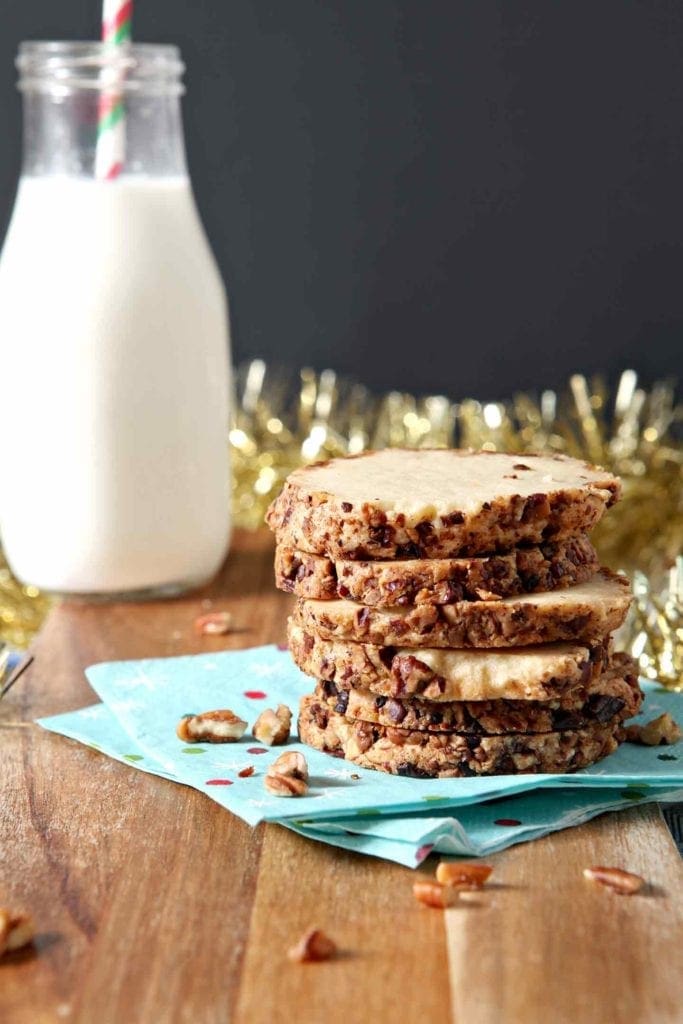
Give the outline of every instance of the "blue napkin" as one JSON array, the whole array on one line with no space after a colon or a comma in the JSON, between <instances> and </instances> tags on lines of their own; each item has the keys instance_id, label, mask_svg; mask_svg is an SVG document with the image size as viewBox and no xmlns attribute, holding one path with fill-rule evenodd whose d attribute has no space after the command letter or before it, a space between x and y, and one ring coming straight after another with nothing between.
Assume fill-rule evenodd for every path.
<instances>
[{"instance_id":1,"label":"blue napkin","mask_svg":"<svg viewBox=\"0 0 683 1024\"><path fill-rule=\"evenodd\" d=\"M336 845L415 865L432 850L479 856L640 800L680 799L677 792L683 785L683 761L674 748L650 748L626 744L600 764L572 775L535 775L439 780L409 779L366 770L291 741L286 748L304 751L309 765L310 787L308 796L288 801L268 794L262 783L267 767L284 749L263 747L248 734L237 744L183 744L175 735L176 724L183 715L226 706L252 724L261 710L284 702L296 713L299 697L311 690L311 681L294 666L288 653L273 646L195 656L97 664L85 674L103 703L39 721L45 728L87 744L138 769L195 787L253 825L262 820L281 822L303 834ZM646 700L641 718L650 719L665 710L683 720L683 696L645 682ZM241 779L238 771L253 765L254 775Z\"/></svg>"}]
</instances>

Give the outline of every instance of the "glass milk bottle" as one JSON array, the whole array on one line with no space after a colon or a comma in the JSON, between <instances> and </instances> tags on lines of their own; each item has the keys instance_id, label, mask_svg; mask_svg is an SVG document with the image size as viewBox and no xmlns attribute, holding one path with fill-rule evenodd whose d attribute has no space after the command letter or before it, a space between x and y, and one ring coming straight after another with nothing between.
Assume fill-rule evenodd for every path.
<instances>
[{"instance_id":1,"label":"glass milk bottle","mask_svg":"<svg viewBox=\"0 0 683 1024\"><path fill-rule=\"evenodd\" d=\"M17 62L24 102L24 148L22 173L0 264L0 369L3 385L0 407L4 469L0 500L0 530L7 559L18 578L49 591L73 595L128 596L175 593L208 580L220 566L229 544L228 390L230 369L228 319L224 288L196 210L185 162L179 99L183 66L176 46L134 45L120 55L107 54L99 43L23 43ZM125 111L125 161L113 181L96 178L96 145L103 81L118 80Z\"/></svg>"}]
</instances>

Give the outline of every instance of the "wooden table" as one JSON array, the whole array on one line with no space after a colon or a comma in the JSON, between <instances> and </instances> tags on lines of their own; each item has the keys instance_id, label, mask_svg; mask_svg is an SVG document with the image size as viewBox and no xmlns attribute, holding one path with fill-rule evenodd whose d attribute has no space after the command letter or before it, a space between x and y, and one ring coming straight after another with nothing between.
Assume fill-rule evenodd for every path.
<instances>
[{"instance_id":1,"label":"wooden table","mask_svg":"<svg viewBox=\"0 0 683 1024\"><path fill-rule=\"evenodd\" d=\"M83 1024L208 1024L418 1022L468 1024L632 1024L682 1021L683 895L681 861L658 809L639 806L495 855L494 882L474 904L440 913L416 904L411 891L416 872L307 841L273 824L252 829L198 792L136 771L31 724L36 717L72 709L94 700L82 672L89 662L243 647L283 639L289 600L273 588L270 543L262 534L241 534L221 578L204 592L171 602L105 605L62 604L53 611L34 647L35 664L0 706L2 765L0 904L30 910L40 930L34 950L12 955L0 968L0 1021L15 1024L68 1021ZM312 923L330 932L345 952L336 961L298 966L286 960L285 949ZM645 876L651 884L647 896L621 897L583 881L581 868L595 863L622 866ZM238 630L226 638L197 638L192 625L206 598L233 612ZM435 864L428 862L419 873L430 876Z\"/></svg>"}]
</instances>

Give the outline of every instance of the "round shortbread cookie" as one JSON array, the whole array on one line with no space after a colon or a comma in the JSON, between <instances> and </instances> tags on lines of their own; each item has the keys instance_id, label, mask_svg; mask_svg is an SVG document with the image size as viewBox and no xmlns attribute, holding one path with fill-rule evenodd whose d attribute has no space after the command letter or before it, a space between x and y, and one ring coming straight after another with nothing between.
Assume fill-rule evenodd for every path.
<instances>
[{"instance_id":1,"label":"round shortbread cookie","mask_svg":"<svg viewBox=\"0 0 683 1024\"><path fill-rule=\"evenodd\" d=\"M309 552L356 559L435 558L485 554L510 549L522 543L536 543L589 531L621 494L620 480L608 472L563 455L521 455L441 449L388 449L302 467L292 472L265 517L282 544Z\"/></svg>"},{"instance_id":2,"label":"round shortbread cookie","mask_svg":"<svg viewBox=\"0 0 683 1024\"><path fill-rule=\"evenodd\" d=\"M334 559L281 545L277 546L275 556L275 577L278 588L302 598L323 600L348 599L370 606L391 607L424 604L444 605L466 600L495 600L524 593L543 592L566 588L588 580L599 568L597 553L586 536L578 536L517 549L507 554L455 559L418 559L361 561Z\"/></svg>"},{"instance_id":3,"label":"round shortbread cookie","mask_svg":"<svg viewBox=\"0 0 683 1024\"><path fill-rule=\"evenodd\" d=\"M616 654L605 672L589 682L586 686L547 702L507 700L440 702L379 696L368 689L344 688L331 681L320 681L313 695L331 711L344 715L347 719L358 720L389 727L432 732L452 731L462 733L493 735L516 733L536 733L579 729L616 720L625 721L638 713L643 696L638 684L636 663L627 654Z\"/></svg>"},{"instance_id":4,"label":"round shortbread cookie","mask_svg":"<svg viewBox=\"0 0 683 1024\"><path fill-rule=\"evenodd\" d=\"M342 688L366 688L379 695L394 697L413 697L434 701L477 701L507 699L546 701L556 699L584 687L607 668L611 649L609 640L588 644L568 643L500 650L386 647L341 640L327 640L304 630L290 619L288 626L289 649L295 662L302 671L318 680L330 680Z\"/></svg>"},{"instance_id":5,"label":"round shortbread cookie","mask_svg":"<svg viewBox=\"0 0 683 1024\"><path fill-rule=\"evenodd\" d=\"M532 645L568 640L577 641L606 636L623 623L631 602L630 584L626 577L602 570L588 581L567 589L539 594L530 594L494 601L464 601L446 605L421 605L388 609L367 606L344 600L298 600L293 617L304 629L329 639L342 639L385 646L464 648L496 648Z\"/></svg>"},{"instance_id":6,"label":"round shortbread cookie","mask_svg":"<svg viewBox=\"0 0 683 1024\"><path fill-rule=\"evenodd\" d=\"M595 724L582 729L541 733L491 736L451 733L434 733L387 727L349 719L330 710L313 695L301 698L298 726L300 740L317 749L348 760L360 766L398 775L423 778L538 773L564 773L587 767L616 750L624 734L617 720L603 725Z\"/></svg>"}]
</instances>

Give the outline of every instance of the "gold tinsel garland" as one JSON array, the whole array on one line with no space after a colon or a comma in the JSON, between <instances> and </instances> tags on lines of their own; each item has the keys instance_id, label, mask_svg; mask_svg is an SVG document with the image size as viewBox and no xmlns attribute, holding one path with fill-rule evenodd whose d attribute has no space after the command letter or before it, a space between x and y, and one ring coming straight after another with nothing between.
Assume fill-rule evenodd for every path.
<instances>
[{"instance_id":1,"label":"gold tinsel garland","mask_svg":"<svg viewBox=\"0 0 683 1024\"><path fill-rule=\"evenodd\" d=\"M644 574L636 569L633 580L634 600L629 618L616 640L627 646L639 663L641 674L649 679L660 681L666 688L683 689L683 556L679 556L661 586L653 586Z\"/></svg>"},{"instance_id":2,"label":"gold tinsel garland","mask_svg":"<svg viewBox=\"0 0 683 1024\"><path fill-rule=\"evenodd\" d=\"M35 587L17 582L0 551L0 648L7 646L23 649L27 646L40 627L50 607L51 601ZM6 665L0 662L0 677Z\"/></svg>"},{"instance_id":3,"label":"gold tinsel garland","mask_svg":"<svg viewBox=\"0 0 683 1024\"><path fill-rule=\"evenodd\" d=\"M683 603L682 568L675 586L664 576L683 548L683 442L680 435L683 410L676 404L674 383L661 381L649 389L639 387L635 371L625 370L612 393L603 380L573 375L565 392L545 391L538 397L520 393L508 402L453 401L443 395L420 398L396 391L376 398L363 385L340 378L332 371L302 370L298 376L255 359L237 370L233 422L230 430L235 524L252 529L262 525L264 512L291 469L305 462L387 446L426 447L468 447L521 452L546 450L566 453L608 467L623 478L624 498L596 530L594 537L603 561L632 575L637 600L623 640L639 659L643 673L675 687L682 682ZM31 588L20 587L6 568L0 572L0 638L22 647L39 625L49 603Z\"/></svg>"}]
</instances>

